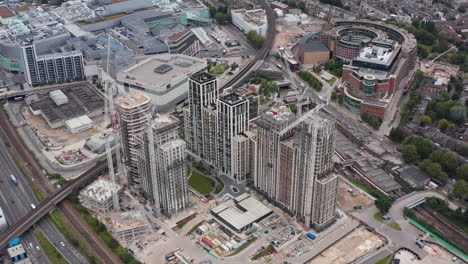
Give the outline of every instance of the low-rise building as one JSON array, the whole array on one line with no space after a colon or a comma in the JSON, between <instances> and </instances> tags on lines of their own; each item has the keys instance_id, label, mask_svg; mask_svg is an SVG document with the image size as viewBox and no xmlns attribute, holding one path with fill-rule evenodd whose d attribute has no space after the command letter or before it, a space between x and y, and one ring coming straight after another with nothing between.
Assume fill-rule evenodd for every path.
<instances>
[{"instance_id":1,"label":"low-rise building","mask_svg":"<svg viewBox=\"0 0 468 264\"><path fill-rule=\"evenodd\" d=\"M70 133L74 134L78 133L94 128L94 122L86 115L84 115L65 121L65 125L69 131Z\"/></svg>"},{"instance_id":2,"label":"low-rise building","mask_svg":"<svg viewBox=\"0 0 468 264\"><path fill-rule=\"evenodd\" d=\"M118 212L110 214L110 229L115 238L121 241L128 241L137 240L146 236L150 232L150 227L145 218L140 211L129 211L127 212Z\"/></svg>"},{"instance_id":3,"label":"low-rise building","mask_svg":"<svg viewBox=\"0 0 468 264\"><path fill-rule=\"evenodd\" d=\"M418 168L414 166L406 166L402 168L401 168L396 171L399 174L400 178L407 182L410 186L414 188L419 187L419 188L423 187L430 182L431 178L424 172Z\"/></svg>"}]
</instances>

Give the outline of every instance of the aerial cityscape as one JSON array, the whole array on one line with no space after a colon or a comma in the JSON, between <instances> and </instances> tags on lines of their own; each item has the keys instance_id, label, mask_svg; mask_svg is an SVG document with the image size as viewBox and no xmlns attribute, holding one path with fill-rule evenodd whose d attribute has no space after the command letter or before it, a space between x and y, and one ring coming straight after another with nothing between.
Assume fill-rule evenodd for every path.
<instances>
[{"instance_id":1,"label":"aerial cityscape","mask_svg":"<svg viewBox=\"0 0 468 264\"><path fill-rule=\"evenodd\" d=\"M0 264L264 264L468 264L468 0L5 0L0 2Z\"/></svg>"}]
</instances>

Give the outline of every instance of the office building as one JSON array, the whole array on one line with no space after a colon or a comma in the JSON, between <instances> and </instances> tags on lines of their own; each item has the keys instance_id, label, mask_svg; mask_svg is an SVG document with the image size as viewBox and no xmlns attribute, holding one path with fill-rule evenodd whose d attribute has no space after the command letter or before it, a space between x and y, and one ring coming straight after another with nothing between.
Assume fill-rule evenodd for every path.
<instances>
[{"instance_id":1,"label":"office building","mask_svg":"<svg viewBox=\"0 0 468 264\"><path fill-rule=\"evenodd\" d=\"M138 150L140 147L137 137L139 133L143 132L150 119L152 112L152 104L148 96L138 93L131 93L115 98L115 107L119 114L121 141L123 152L123 157L129 171L127 180L129 185L139 189L140 181L138 167L139 167Z\"/></svg>"},{"instance_id":2,"label":"office building","mask_svg":"<svg viewBox=\"0 0 468 264\"><path fill-rule=\"evenodd\" d=\"M22 47L26 78L29 85L34 86L46 84L62 83L66 82L82 80L85 79L83 57L81 51L72 51L68 52L43 55L37 55L35 45L28 45L23 47Z\"/></svg>"},{"instance_id":3,"label":"office building","mask_svg":"<svg viewBox=\"0 0 468 264\"><path fill-rule=\"evenodd\" d=\"M217 131L218 138L218 142L217 146L218 150L218 158L217 167L224 173L238 182L241 182L245 180L245 175L238 175L234 173L232 166L240 160L232 160L240 155L232 155L232 151L234 150L238 152L239 148L233 149L232 147L233 143L232 141L234 137L248 130L249 126L249 101L235 93L231 93L223 96L218 99L218 133Z\"/></svg>"},{"instance_id":4,"label":"office building","mask_svg":"<svg viewBox=\"0 0 468 264\"><path fill-rule=\"evenodd\" d=\"M231 10L232 23L243 32L247 34L251 31L255 31L256 33L265 37L267 32L267 27L268 27L265 10L261 9L248 10L244 9L238 9L234 10Z\"/></svg>"},{"instance_id":5,"label":"office building","mask_svg":"<svg viewBox=\"0 0 468 264\"><path fill-rule=\"evenodd\" d=\"M205 130L207 129L202 116L203 112L203 108L207 107L211 105L216 105L218 97L218 85L216 77L212 76L205 72L200 72L193 75L189 78L188 104L188 108L186 108L184 114L185 134L188 150L204 159L205 157L205 148L208 147L204 145L203 136Z\"/></svg>"},{"instance_id":6,"label":"office building","mask_svg":"<svg viewBox=\"0 0 468 264\"><path fill-rule=\"evenodd\" d=\"M139 137L142 146L139 151L140 163L140 180L141 190L144 195L156 204L159 211L168 217L170 217L189 207L188 187L188 183L186 164L186 145L184 141L179 138L178 132L181 122L176 117L169 115L160 115L153 120L148 126L144 134Z\"/></svg>"},{"instance_id":7,"label":"office building","mask_svg":"<svg viewBox=\"0 0 468 264\"><path fill-rule=\"evenodd\" d=\"M308 227L313 227L317 230L322 230L333 222L336 217L336 199L337 175L331 174L333 166L332 157L335 146L336 131L334 122L315 113L308 113L299 120L284 106L280 106L264 113L255 121L257 128L256 142L255 147L251 147L251 154L256 168L252 168L253 184L256 189L269 198L273 200L283 209L293 214Z\"/></svg>"}]
</instances>

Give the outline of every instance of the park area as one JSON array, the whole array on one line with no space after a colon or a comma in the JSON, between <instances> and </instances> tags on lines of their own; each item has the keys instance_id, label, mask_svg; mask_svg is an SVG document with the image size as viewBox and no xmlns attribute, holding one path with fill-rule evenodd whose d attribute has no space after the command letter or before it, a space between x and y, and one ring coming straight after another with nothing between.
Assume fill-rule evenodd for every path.
<instances>
[{"instance_id":1,"label":"park area","mask_svg":"<svg viewBox=\"0 0 468 264\"><path fill-rule=\"evenodd\" d=\"M195 168L192 169L188 168L188 172L189 180L188 182L190 187L195 190L199 193L203 195L208 195L212 193L217 194L221 192L224 188L224 182L218 177L213 178L204 175L210 175L210 173L199 164L195 163L193 165Z\"/></svg>"}]
</instances>

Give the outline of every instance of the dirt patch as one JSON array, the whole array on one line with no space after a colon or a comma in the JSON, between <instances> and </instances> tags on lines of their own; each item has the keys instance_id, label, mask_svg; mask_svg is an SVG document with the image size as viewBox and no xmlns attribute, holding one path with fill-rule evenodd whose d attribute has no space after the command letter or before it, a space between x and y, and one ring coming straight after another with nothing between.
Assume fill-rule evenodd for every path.
<instances>
[{"instance_id":1,"label":"dirt patch","mask_svg":"<svg viewBox=\"0 0 468 264\"><path fill-rule=\"evenodd\" d=\"M381 246L384 244L383 240L376 234L369 231L364 227L360 227L349 234L337 243L322 253L308 264L323 264L327 263L340 264L350 263L356 259Z\"/></svg>"},{"instance_id":2,"label":"dirt patch","mask_svg":"<svg viewBox=\"0 0 468 264\"><path fill-rule=\"evenodd\" d=\"M372 199L366 194L359 189L349 184L340 178L338 188L338 200L341 208L347 212L351 212L355 211L354 206L362 206L363 208L368 207L374 203L374 200Z\"/></svg>"}]
</instances>

